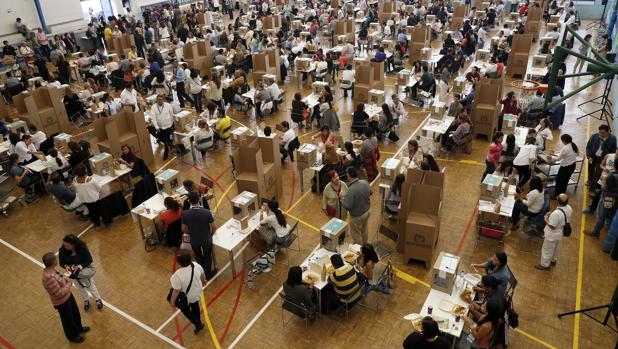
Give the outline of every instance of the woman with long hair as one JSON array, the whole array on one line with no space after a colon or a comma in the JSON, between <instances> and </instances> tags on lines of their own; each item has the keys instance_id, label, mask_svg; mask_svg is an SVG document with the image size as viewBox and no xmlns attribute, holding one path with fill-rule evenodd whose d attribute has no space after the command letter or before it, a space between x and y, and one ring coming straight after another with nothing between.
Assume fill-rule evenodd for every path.
<instances>
[{"instance_id":1,"label":"woman with long hair","mask_svg":"<svg viewBox=\"0 0 618 349\"><path fill-rule=\"evenodd\" d=\"M556 197L560 194L565 193L571 176L575 169L577 159L579 152L577 145L573 142L572 137L568 134L563 134L560 138L563 144L563 145L556 158L552 157L552 160L561 160L560 167L556 179L556 184L554 194L553 196Z\"/></svg>"},{"instance_id":2,"label":"woman with long hair","mask_svg":"<svg viewBox=\"0 0 618 349\"><path fill-rule=\"evenodd\" d=\"M385 283L385 280L380 280L381 277L386 267L386 264L380 260L374 248L371 244L363 244L361 247L361 256L359 266L362 273L366 276L368 284L364 291L366 295L369 291L378 291L387 294L391 294Z\"/></svg>"},{"instance_id":3,"label":"woman with long hair","mask_svg":"<svg viewBox=\"0 0 618 349\"><path fill-rule=\"evenodd\" d=\"M223 86L219 75L215 74L212 79L208 84L208 89L207 91L208 95L208 99L215 104L220 111L222 111L225 109L223 103L222 104L223 98Z\"/></svg>"},{"instance_id":4,"label":"woman with long hair","mask_svg":"<svg viewBox=\"0 0 618 349\"><path fill-rule=\"evenodd\" d=\"M401 200L401 192L403 183L405 180L405 176L402 174L398 174L395 178L394 182L391 186L385 205L385 211L391 215L396 216L399 212L399 207Z\"/></svg>"},{"instance_id":5,"label":"woman with long hair","mask_svg":"<svg viewBox=\"0 0 618 349\"><path fill-rule=\"evenodd\" d=\"M293 266L289 268L287 280L283 284L283 291L286 297L295 303L304 305L307 309L308 315L310 317L314 317L318 308L316 302L316 295L313 289L313 284L304 284L302 276L302 268L299 266Z\"/></svg>"},{"instance_id":6,"label":"woman with long hair","mask_svg":"<svg viewBox=\"0 0 618 349\"><path fill-rule=\"evenodd\" d=\"M340 194L346 195L348 189L347 184L340 179L336 170L332 170L328 172L331 181L324 187L322 202L322 210L329 218L335 217L341 219L345 219L346 212L341 205Z\"/></svg>"},{"instance_id":7,"label":"woman with long hair","mask_svg":"<svg viewBox=\"0 0 618 349\"><path fill-rule=\"evenodd\" d=\"M530 181L530 188L526 196L521 193L521 189L517 188L511 219L512 229L517 228L519 218L522 214L529 217L536 217L542 212L544 204L543 182L539 176L533 176Z\"/></svg>"},{"instance_id":8,"label":"woman with long hair","mask_svg":"<svg viewBox=\"0 0 618 349\"><path fill-rule=\"evenodd\" d=\"M502 162L509 161L513 162L512 161L518 153L519 149L518 145L516 143L516 139L514 134L510 134L506 136L506 142L505 140L506 145L501 154L502 158L501 159Z\"/></svg>"},{"instance_id":9,"label":"woman with long hair","mask_svg":"<svg viewBox=\"0 0 618 349\"><path fill-rule=\"evenodd\" d=\"M440 168L435 159L432 155L428 154L423 154L423 159L421 163L421 169L425 171L440 172Z\"/></svg>"},{"instance_id":10,"label":"woman with long hair","mask_svg":"<svg viewBox=\"0 0 618 349\"><path fill-rule=\"evenodd\" d=\"M72 279L75 286L78 290L84 302L84 310L89 312L90 306L90 299L88 291L91 293L95 300L98 310L102 310L104 306L94 281L94 275L96 270L93 264L93 259L85 242L72 233L64 236L62 245L59 250L59 264L71 274L68 278Z\"/></svg>"},{"instance_id":11,"label":"woman with long hair","mask_svg":"<svg viewBox=\"0 0 618 349\"><path fill-rule=\"evenodd\" d=\"M179 247L179 243L182 235L174 236L168 229L170 224L182 218L183 210L178 201L171 197L166 197L164 200L164 205L166 209L159 214L158 218L161 223L164 233L165 231L166 242L168 247L174 246Z\"/></svg>"},{"instance_id":12,"label":"woman with long hair","mask_svg":"<svg viewBox=\"0 0 618 349\"><path fill-rule=\"evenodd\" d=\"M276 246L275 245L282 245L286 240L290 231L290 227L287 223L285 216L279 207L278 201L274 200L271 200L266 203L262 204L262 211L260 215L260 222L261 226L260 233L270 249Z\"/></svg>"},{"instance_id":13,"label":"woman with long hair","mask_svg":"<svg viewBox=\"0 0 618 349\"><path fill-rule=\"evenodd\" d=\"M322 156L322 161L324 165L330 164L331 165L336 165L340 163L339 155L337 153L335 146L329 143L326 143L324 149L323 158Z\"/></svg>"},{"instance_id":14,"label":"woman with long hair","mask_svg":"<svg viewBox=\"0 0 618 349\"><path fill-rule=\"evenodd\" d=\"M467 316L463 317L465 324L470 327L470 333L473 335L474 339L473 347L480 349L489 349L492 343L496 333L501 315L501 307L498 301L491 299L485 303L486 314L480 318L478 322L475 322Z\"/></svg>"},{"instance_id":15,"label":"woman with long hair","mask_svg":"<svg viewBox=\"0 0 618 349\"><path fill-rule=\"evenodd\" d=\"M50 175L58 170L60 172L68 166L68 162L65 157L54 148L50 148L48 151L48 155L52 157L52 160L47 162L48 167L47 171ZM63 179L64 178L64 174L62 174Z\"/></svg>"},{"instance_id":16,"label":"woman with long hair","mask_svg":"<svg viewBox=\"0 0 618 349\"><path fill-rule=\"evenodd\" d=\"M522 111L518 104L517 98L514 92L510 91L500 102L503 106L498 118L498 125L497 129L500 131L502 128L503 118L505 114L510 114L519 116Z\"/></svg>"}]
</instances>

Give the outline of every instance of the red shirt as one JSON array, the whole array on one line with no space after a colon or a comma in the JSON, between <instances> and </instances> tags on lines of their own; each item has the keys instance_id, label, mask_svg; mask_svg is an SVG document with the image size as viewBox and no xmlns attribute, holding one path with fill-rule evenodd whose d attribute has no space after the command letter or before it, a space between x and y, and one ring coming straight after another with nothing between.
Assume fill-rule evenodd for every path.
<instances>
[{"instance_id":1,"label":"red shirt","mask_svg":"<svg viewBox=\"0 0 618 349\"><path fill-rule=\"evenodd\" d=\"M499 103L503 104L503 109L502 107L501 115L508 114L516 115L520 115L521 114L521 110L517 104L518 103L512 103L512 101L503 100Z\"/></svg>"},{"instance_id":2,"label":"red shirt","mask_svg":"<svg viewBox=\"0 0 618 349\"><path fill-rule=\"evenodd\" d=\"M181 207L178 211L166 210L160 213L158 217L163 226L163 229L167 232L168 225L179 219L181 219L183 213L183 209Z\"/></svg>"},{"instance_id":3,"label":"red shirt","mask_svg":"<svg viewBox=\"0 0 618 349\"><path fill-rule=\"evenodd\" d=\"M44 271L42 277L42 283L49 295L52 303L55 307L61 305L67 301L71 294L70 288L72 283L65 279L60 273L56 271L50 272Z\"/></svg>"},{"instance_id":4,"label":"red shirt","mask_svg":"<svg viewBox=\"0 0 618 349\"><path fill-rule=\"evenodd\" d=\"M495 165L497 165L498 162L500 158L501 154L503 150L503 145L501 144L491 143L489 147L488 152L486 159L491 163Z\"/></svg>"}]
</instances>

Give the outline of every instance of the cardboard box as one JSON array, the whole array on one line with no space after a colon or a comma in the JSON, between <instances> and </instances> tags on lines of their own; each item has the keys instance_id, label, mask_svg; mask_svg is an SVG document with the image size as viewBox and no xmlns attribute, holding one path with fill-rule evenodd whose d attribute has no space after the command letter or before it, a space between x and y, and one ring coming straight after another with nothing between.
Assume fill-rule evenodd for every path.
<instances>
[{"instance_id":1,"label":"cardboard box","mask_svg":"<svg viewBox=\"0 0 618 349\"><path fill-rule=\"evenodd\" d=\"M422 261L425 263L426 268L429 268L433 261L434 248L410 243L405 243L403 253L404 251L404 259L406 262L411 259Z\"/></svg>"},{"instance_id":2,"label":"cardboard box","mask_svg":"<svg viewBox=\"0 0 618 349\"><path fill-rule=\"evenodd\" d=\"M513 12L509 13L509 20L514 22L518 22L520 18L520 16L518 12Z\"/></svg>"},{"instance_id":3,"label":"cardboard box","mask_svg":"<svg viewBox=\"0 0 618 349\"><path fill-rule=\"evenodd\" d=\"M426 15L425 23L426 22L428 24L432 24L436 19L435 15Z\"/></svg>"},{"instance_id":4,"label":"cardboard box","mask_svg":"<svg viewBox=\"0 0 618 349\"><path fill-rule=\"evenodd\" d=\"M59 133L59 134L53 137L54 142L54 146L57 150L58 149L68 148L68 143L69 143L71 139L71 135L64 133Z\"/></svg>"},{"instance_id":5,"label":"cardboard box","mask_svg":"<svg viewBox=\"0 0 618 349\"><path fill-rule=\"evenodd\" d=\"M490 57L490 50L482 49L480 49L476 51L476 60L481 61L488 61Z\"/></svg>"},{"instance_id":6,"label":"cardboard box","mask_svg":"<svg viewBox=\"0 0 618 349\"><path fill-rule=\"evenodd\" d=\"M434 247L437 241L438 233L437 231L439 223L439 218L435 216L410 212L407 218L405 231L406 243L411 243L422 246L430 247Z\"/></svg>"},{"instance_id":7,"label":"cardboard box","mask_svg":"<svg viewBox=\"0 0 618 349\"><path fill-rule=\"evenodd\" d=\"M549 21L549 23L559 23L561 16L562 15L551 15Z\"/></svg>"},{"instance_id":8,"label":"cardboard box","mask_svg":"<svg viewBox=\"0 0 618 349\"><path fill-rule=\"evenodd\" d=\"M370 60L366 57L355 57L353 60L353 69L356 73L356 81L359 82L358 77L359 71L366 70L370 65ZM364 82L368 84L370 83L368 82Z\"/></svg>"},{"instance_id":9,"label":"cardboard box","mask_svg":"<svg viewBox=\"0 0 618 349\"><path fill-rule=\"evenodd\" d=\"M211 69L211 76L214 76L218 75L222 78L224 78L225 74L225 67L223 66L216 66Z\"/></svg>"},{"instance_id":10,"label":"cardboard box","mask_svg":"<svg viewBox=\"0 0 618 349\"><path fill-rule=\"evenodd\" d=\"M238 220L240 220L247 217L251 217L260 208L258 204L257 194L248 191L244 191L231 200L233 212L233 217Z\"/></svg>"},{"instance_id":11,"label":"cardboard box","mask_svg":"<svg viewBox=\"0 0 618 349\"><path fill-rule=\"evenodd\" d=\"M114 162L113 157L108 153L103 152L98 154L94 156L89 159L90 166L93 173L102 176L108 176L106 175L114 176L113 164Z\"/></svg>"},{"instance_id":12,"label":"cardboard box","mask_svg":"<svg viewBox=\"0 0 618 349\"><path fill-rule=\"evenodd\" d=\"M368 103L369 97L369 93L370 87L365 85L355 84L354 89L354 100L363 102L364 103Z\"/></svg>"},{"instance_id":13,"label":"cardboard box","mask_svg":"<svg viewBox=\"0 0 618 349\"><path fill-rule=\"evenodd\" d=\"M379 89L384 90L385 74L384 61L377 62L375 61L371 61L370 64L372 72L373 78L372 76L372 81L370 86L374 89Z\"/></svg>"},{"instance_id":14,"label":"cardboard box","mask_svg":"<svg viewBox=\"0 0 618 349\"><path fill-rule=\"evenodd\" d=\"M374 104L378 106L381 106L385 101L384 90L373 89L369 91L369 104Z\"/></svg>"},{"instance_id":15,"label":"cardboard box","mask_svg":"<svg viewBox=\"0 0 618 349\"><path fill-rule=\"evenodd\" d=\"M244 126L240 126L240 127L233 129L231 133L230 139L233 150L234 149L241 145L245 140L245 136L250 135L251 135L251 130L248 128Z\"/></svg>"},{"instance_id":16,"label":"cardboard box","mask_svg":"<svg viewBox=\"0 0 618 349\"><path fill-rule=\"evenodd\" d=\"M500 192L502 183L505 179L503 177L491 174L488 174L484 179L480 187L480 200L494 201L498 199Z\"/></svg>"},{"instance_id":17,"label":"cardboard box","mask_svg":"<svg viewBox=\"0 0 618 349\"><path fill-rule=\"evenodd\" d=\"M465 90L466 80L464 76L459 76L454 79L453 89L453 93L463 93Z\"/></svg>"},{"instance_id":18,"label":"cardboard box","mask_svg":"<svg viewBox=\"0 0 618 349\"><path fill-rule=\"evenodd\" d=\"M532 66L535 67L539 68L543 68L547 67L547 55L534 55L533 57Z\"/></svg>"},{"instance_id":19,"label":"cardboard box","mask_svg":"<svg viewBox=\"0 0 618 349\"><path fill-rule=\"evenodd\" d=\"M175 131L182 133L186 133L191 132L192 127L194 118L194 116L191 111L184 110L174 115L174 123Z\"/></svg>"},{"instance_id":20,"label":"cardboard box","mask_svg":"<svg viewBox=\"0 0 618 349\"><path fill-rule=\"evenodd\" d=\"M321 227L320 231L321 239L321 247L322 247L332 252L337 252L337 245L343 244L345 237L345 233L347 226L347 222L336 218L332 218L331 220Z\"/></svg>"},{"instance_id":21,"label":"cardboard box","mask_svg":"<svg viewBox=\"0 0 618 349\"><path fill-rule=\"evenodd\" d=\"M444 292L450 295L452 293L454 284L460 268L460 257L441 251L433 267L431 287L436 290Z\"/></svg>"},{"instance_id":22,"label":"cardboard box","mask_svg":"<svg viewBox=\"0 0 618 349\"><path fill-rule=\"evenodd\" d=\"M506 134L513 134L515 133L516 125L517 127L518 118L516 115L510 114L505 114L503 117L502 132Z\"/></svg>"},{"instance_id":23,"label":"cardboard box","mask_svg":"<svg viewBox=\"0 0 618 349\"><path fill-rule=\"evenodd\" d=\"M329 85L327 82L323 81L317 81L312 83L312 93L317 95L321 95L322 91L325 91L327 85L328 87Z\"/></svg>"},{"instance_id":24,"label":"cardboard box","mask_svg":"<svg viewBox=\"0 0 618 349\"><path fill-rule=\"evenodd\" d=\"M380 44L381 46L382 47L387 51L393 52L394 48L394 42L391 40L382 40Z\"/></svg>"},{"instance_id":25,"label":"cardboard box","mask_svg":"<svg viewBox=\"0 0 618 349\"><path fill-rule=\"evenodd\" d=\"M387 158L383 163L380 170L381 178L381 183L385 184L390 185L394 182L396 176L400 173L402 162L399 158Z\"/></svg>"},{"instance_id":26,"label":"cardboard box","mask_svg":"<svg viewBox=\"0 0 618 349\"><path fill-rule=\"evenodd\" d=\"M420 49L421 55L421 60L431 60L432 54L432 50L433 49L424 47Z\"/></svg>"},{"instance_id":27,"label":"cardboard box","mask_svg":"<svg viewBox=\"0 0 618 349\"><path fill-rule=\"evenodd\" d=\"M446 103L439 101L438 102L434 102L431 108L431 116L432 118L441 119L444 117L447 108Z\"/></svg>"},{"instance_id":28,"label":"cardboard box","mask_svg":"<svg viewBox=\"0 0 618 349\"><path fill-rule=\"evenodd\" d=\"M308 69L312 61L310 58L296 58L295 62L296 70L299 71L303 71Z\"/></svg>"},{"instance_id":29,"label":"cardboard box","mask_svg":"<svg viewBox=\"0 0 618 349\"><path fill-rule=\"evenodd\" d=\"M318 148L317 146L313 144L308 143L300 146L295 152L295 160L298 168L307 168L311 167L315 164L317 160L317 156Z\"/></svg>"},{"instance_id":30,"label":"cardboard box","mask_svg":"<svg viewBox=\"0 0 618 349\"><path fill-rule=\"evenodd\" d=\"M179 186L180 175L179 171L172 169L168 169L156 176L157 189L160 193L162 191L171 196Z\"/></svg>"}]
</instances>

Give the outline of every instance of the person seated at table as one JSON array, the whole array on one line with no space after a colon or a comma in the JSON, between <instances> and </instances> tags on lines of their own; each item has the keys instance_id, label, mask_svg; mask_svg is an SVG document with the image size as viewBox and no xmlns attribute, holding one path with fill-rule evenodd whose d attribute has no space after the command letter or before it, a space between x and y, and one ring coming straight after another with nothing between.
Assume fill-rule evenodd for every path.
<instances>
[{"instance_id":1,"label":"person seated at table","mask_svg":"<svg viewBox=\"0 0 618 349\"><path fill-rule=\"evenodd\" d=\"M344 97L346 97L347 99L348 94L348 90L352 91L352 97L354 96L353 92L354 92L355 75L355 71L352 70L352 65L348 63L342 73L342 78L340 82L340 87L343 91L344 93Z\"/></svg>"},{"instance_id":2,"label":"person seated at table","mask_svg":"<svg viewBox=\"0 0 618 349\"><path fill-rule=\"evenodd\" d=\"M379 127L378 138L380 139L389 135L390 132L393 132L393 127L395 124L395 120L394 116L389 107L387 103L383 103L381 107L380 123Z\"/></svg>"},{"instance_id":3,"label":"person seated at table","mask_svg":"<svg viewBox=\"0 0 618 349\"><path fill-rule=\"evenodd\" d=\"M261 83L258 83L255 92L255 97L256 117L260 119L260 120L264 120L264 114L270 114L273 109L273 100L270 94L264 87Z\"/></svg>"},{"instance_id":4,"label":"person seated at table","mask_svg":"<svg viewBox=\"0 0 618 349\"><path fill-rule=\"evenodd\" d=\"M75 177L71 185L72 188L75 192L80 201L84 203L87 207L89 212L89 217L92 223L97 227L101 225L101 205L99 200L102 187L99 183L87 174L87 169L83 164L79 164L74 169L74 173Z\"/></svg>"},{"instance_id":5,"label":"person seated at table","mask_svg":"<svg viewBox=\"0 0 618 349\"><path fill-rule=\"evenodd\" d=\"M516 139L514 134L508 134L505 141L506 145L504 147L503 152L502 150L500 161L503 162L510 161L512 165L512 162L517 155L519 151L519 147L516 143Z\"/></svg>"},{"instance_id":6,"label":"person seated at table","mask_svg":"<svg viewBox=\"0 0 618 349\"><path fill-rule=\"evenodd\" d=\"M219 112L217 108L217 105L211 101L208 101L205 106L205 110L198 116L203 119L209 120L218 118Z\"/></svg>"},{"instance_id":7,"label":"person seated at table","mask_svg":"<svg viewBox=\"0 0 618 349\"><path fill-rule=\"evenodd\" d=\"M390 219L394 219L398 214L400 210L401 196L403 182L405 181L405 176L402 174L398 174L392 184L389 191L387 199L386 198L384 209L388 214Z\"/></svg>"},{"instance_id":8,"label":"person seated at table","mask_svg":"<svg viewBox=\"0 0 618 349\"><path fill-rule=\"evenodd\" d=\"M504 178L509 185L517 185L519 181L519 174L516 168L514 168L511 160L507 160L500 163L500 164L493 173L493 175L499 176Z\"/></svg>"},{"instance_id":9,"label":"person seated at table","mask_svg":"<svg viewBox=\"0 0 618 349\"><path fill-rule=\"evenodd\" d=\"M90 156L90 152L85 148L83 148L81 144L75 141L69 141L68 146L71 152L68 160L70 167L74 168L80 164L87 162Z\"/></svg>"},{"instance_id":10,"label":"person seated at table","mask_svg":"<svg viewBox=\"0 0 618 349\"><path fill-rule=\"evenodd\" d=\"M331 131L329 127L327 126L322 126L321 128L321 132L316 135L312 136L312 141L316 141L317 140L321 143L326 144L330 144L335 145L337 142L335 133Z\"/></svg>"},{"instance_id":11,"label":"person seated at table","mask_svg":"<svg viewBox=\"0 0 618 349\"><path fill-rule=\"evenodd\" d=\"M268 249L276 248L277 245L281 245L286 242L287 239L290 232L290 227L286 220L285 216L279 207L278 201L274 200L271 200L266 203L263 203L261 207L259 233L261 237L266 243Z\"/></svg>"},{"instance_id":12,"label":"person seated at table","mask_svg":"<svg viewBox=\"0 0 618 349\"><path fill-rule=\"evenodd\" d=\"M429 71L428 65L423 66L423 72L421 76L420 83L415 84L412 88L412 94L413 98L417 98L417 92L419 88L424 91L428 92L432 92L432 96L435 96L435 80L433 76Z\"/></svg>"},{"instance_id":13,"label":"person seated at table","mask_svg":"<svg viewBox=\"0 0 618 349\"><path fill-rule=\"evenodd\" d=\"M220 119L216 122L214 131L215 135L215 141L223 140L226 144L231 134L231 119L226 115L220 115Z\"/></svg>"},{"instance_id":14,"label":"person seated at table","mask_svg":"<svg viewBox=\"0 0 618 349\"><path fill-rule=\"evenodd\" d=\"M328 126L331 131L335 132L339 132L340 126L340 122L337 113L334 109L332 105L332 101L326 101L320 104L320 111L321 115L318 123L320 127Z\"/></svg>"},{"instance_id":15,"label":"person seated at table","mask_svg":"<svg viewBox=\"0 0 618 349\"><path fill-rule=\"evenodd\" d=\"M337 165L341 162L338 154L337 153L336 148L333 144L329 143L325 143L324 146L324 151L322 155L322 163L325 165Z\"/></svg>"},{"instance_id":16,"label":"person seated at table","mask_svg":"<svg viewBox=\"0 0 618 349\"><path fill-rule=\"evenodd\" d=\"M462 104L461 98L461 94L456 93L458 94L454 94L454 99L448 107L447 116L452 117L456 117L464 110L464 106Z\"/></svg>"},{"instance_id":17,"label":"person seated at table","mask_svg":"<svg viewBox=\"0 0 618 349\"><path fill-rule=\"evenodd\" d=\"M62 171L69 166L68 162L65 157L54 148L49 148L48 155L52 158L51 161L47 161L47 173L50 175L57 172L60 173L62 178L64 179L65 175Z\"/></svg>"},{"instance_id":18,"label":"person seated at table","mask_svg":"<svg viewBox=\"0 0 618 349\"><path fill-rule=\"evenodd\" d=\"M463 316L464 323L470 328L470 333L473 337L474 341L472 344L473 348L487 349L490 348L492 341L496 334L501 316L501 309L497 301L492 300L485 303L486 314L484 315L476 322L467 316Z\"/></svg>"},{"instance_id":19,"label":"person seated at table","mask_svg":"<svg viewBox=\"0 0 618 349\"><path fill-rule=\"evenodd\" d=\"M363 292L363 286L366 282L367 278L361 273L356 272L353 266L344 262L340 254L335 254L330 257L331 264L335 270L328 278L328 282L332 285L334 292L342 303L347 303L349 307L353 306L360 298Z\"/></svg>"},{"instance_id":20,"label":"person seated at table","mask_svg":"<svg viewBox=\"0 0 618 349\"><path fill-rule=\"evenodd\" d=\"M126 165L131 169L130 176L133 178L139 177L143 177L151 173L151 172L143 160L137 156L127 144L121 145L121 157L119 160Z\"/></svg>"},{"instance_id":21,"label":"person seated at table","mask_svg":"<svg viewBox=\"0 0 618 349\"><path fill-rule=\"evenodd\" d=\"M546 118L542 118L539 123L535 128L537 141L537 146L541 140L542 145L538 148L541 150L545 150L545 145L547 141L553 141L552 125L550 120Z\"/></svg>"},{"instance_id":22,"label":"person seated at table","mask_svg":"<svg viewBox=\"0 0 618 349\"><path fill-rule=\"evenodd\" d=\"M299 266L293 266L289 268L287 280L282 285L285 296L291 301L305 307L307 312L306 316L311 319L316 317L318 308L317 303L317 295L313 288L313 284L307 284L303 282L302 273L302 268Z\"/></svg>"},{"instance_id":23,"label":"person seated at table","mask_svg":"<svg viewBox=\"0 0 618 349\"><path fill-rule=\"evenodd\" d=\"M454 130L451 126L444 136L443 134L441 141L443 146L447 151L451 151L454 147L459 145L463 145L469 140L468 137L471 131L471 127L469 118L468 113L468 109L464 109L464 111L458 115L456 124Z\"/></svg>"},{"instance_id":24,"label":"person seated at table","mask_svg":"<svg viewBox=\"0 0 618 349\"><path fill-rule=\"evenodd\" d=\"M387 263L380 260L372 244L367 243L361 246L361 251L360 258L358 259L356 268L361 271L362 275L366 278L367 282L366 286L363 291L365 295L371 291L375 291L383 293L387 295L391 293L386 283L386 278L382 278L383 274L387 267Z\"/></svg>"},{"instance_id":25,"label":"person seated at table","mask_svg":"<svg viewBox=\"0 0 618 349\"><path fill-rule=\"evenodd\" d=\"M75 122L79 117L88 114L82 102L77 94L73 90L68 88L66 94L63 98L63 103L68 116L71 122Z\"/></svg>"},{"instance_id":26,"label":"person seated at table","mask_svg":"<svg viewBox=\"0 0 618 349\"><path fill-rule=\"evenodd\" d=\"M471 71L468 72L465 77L468 82L472 83L476 83L481 80L481 76L479 72L479 68L477 66L473 66Z\"/></svg>"},{"instance_id":27,"label":"person seated at table","mask_svg":"<svg viewBox=\"0 0 618 349\"><path fill-rule=\"evenodd\" d=\"M40 181L40 174L33 172L24 166L19 163L19 158L17 154L10 154L9 158L9 162L11 165L9 169L9 173L15 180L15 181L19 187L23 188L26 193L26 202L31 203L35 201L37 197L32 185Z\"/></svg>"},{"instance_id":28,"label":"person seated at table","mask_svg":"<svg viewBox=\"0 0 618 349\"><path fill-rule=\"evenodd\" d=\"M340 65L340 69L343 70L343 69L346 65L351 63L354 57L355 53L355 51L353 43L349 42L347 42L342 49L341 52L339 60Z\"/></svg>"},{"instance_id":29,"label":"person seated at table","mask_svg":"<svg viewBox=\"0 0 618 349\"><path fill-rule=\"evenodd\" d=\"M369 119L369 115L365 111L365 104L360 102L357 106L352 118L352 124L351 129L353 133L359 134L363 134L367 125Z\"/></svg>"},{"instance_id":30,"label":"person seated at table","mask_svg":"<svg viewBox=\"0 0 618 349\"><path fill-rule=\"evenodd\" d=\"M29 123L28 127L32 142L36 150L38 151L40 150L41 144L47 140L47 135L42 131L37 129L36 125L30 124Z\"/></svg>"},{"instance_id":31,"label":"person seated at table","mask_svg":"<svg viewBox=\"0 0 618 349\"><path fill-rule=\"evenodd\" d=\"M405 168L410 167L412 162L415 165L412 167L419 167L423 159L423 154L419 147L418 142L413 139L408 141L406 149L407 151L402 152L401 159L403 161Z\"/></svg>"},{"instance_id":32,"label":"person seated at table","mask_svg":"<svg viewBox=\"0 0 618 349\"><path fill-rule=\"evenodd\" d=\"M210 194L209 192L212 188L207 187L206 185L194 183L191 179L187 179L183 181L183 187L187 192L187 199L183 203L183 209L186 210L190 209L191 205L190 201L188 199L188 194L192 192L198 193L200 197L200 205L206 209L210 209L209 207L208 198Z\"/></svg>"},{"instance_id":33,"label":"person seated at table","mask_svg":"<svg viewBox=\"0 0 618 349\"><path fill-rule=\"evenodd\" d=\"M498 289L504 294L505 291L510 279L511 275L509 269L507 265L508 259L506 253L502 251L498 251L488 259L485 263L477 264L471 264L471 267L475 269L480 267L485 268L486 274L495 277L499 284ZM475 285L474 290L476 292L482 294L484 290Z\"/></svg>"},{"instance_id":34,"label":"person seated at table","mask_svg":"<svg viewBox=\"0 0 618 349\"><path fill-rule=\"evenodd\" d=\"M440 172L439 166L433 156L429 154L423 154L423 159L421 162L420 167L423 171Z\"/></svg>"},{"instance_id":35,"label":"person seated at table","mask_svg":"<svg viewBox=\"0 0 618 349\"><path fill-rule=\"evenodd\" d=\"M238 69L234 71L234 79L228 84L227 88L224 89L224 96L228 96L228 101L230 101L232 96L233 96L233 93L237 87L242 87L245 83L246 85L246 80L242 73L242 71Z\"/></svg>"},{"instance_id":36,"label":"person seated at table","mask_svg":"<svg viewBox=\"0 0 618 349\"><path fill-rule=\"evenodd\" d=\"M499 282L493 275L483 275L479 287L483 289L483 296L480 301L472 302L467 302L470 303L468 316L474 320L478 320L488 313L486 307L487 302L496 302L502 311L504 311L504 294L498 291Z\"/></svg>"},{"instance_id":37,"label":"person seated at table","mask_svg":"<svg viewBox=\"0 0 618 349\"><path fill-rule=\"evenodd\" d=\"M181 219L183 214L183 209L180 205L175 199L169 196L164 199L165 210L159 213L158 218L161 224L163 231L165 235L165 239L168 247L179 247L182 236L180 228L176 233L168 229L171 224Z\"/></svg>"},{"instance_id":38,"label":"person seated at table","mask_svg":"<svg viewBox=\"0 0 618 349\"><path fill-rule=\"evenodd\" d=\"M342 207L339 195L339 193L345 194L348 190L347 184L341 180L336 170L332 170L327 173L331 181L324 186L322 201L322 211L330 218L335 217L341 219L346 219L347 211Z\"/></svg>"},{"instance_id":39,"label":"person seated at table","mask_svg":"<svg viewBox=\"0 0 618 349\"><path fill-rule=\"evenodd\" d=\"M540 177L536 176L533 176L530 181L530 191L524 196L519 189L515 194L515 202L513 208L511 219L511 231L516 230L518 227L519 218L522 214L531 218L537 217L543 210L544 202L543 183Z\"/></svg>"},{"instance_id":40,"label":"person seated at table","mask_svg":"<svg viewBox=\"0 0 618 349\"><path fill-rule=\"evenodd\" d=\"M106 116L112 116L116 114L122 109L122 105L114 100L113 96L108 93L105 93L100 103L99 104L101 110L102 108Z\"/></svg>"},{"instance_id":41,"label":"person seated at table","mask_svg":"<svg viewBox=\"0 0 618 349\"><path fill-rule=\"evenodd\" d=\"M428 349L448 349L452 347L448 340L440 335L440 330L437 322L430 316L425 316L421 322L422 330L421 332L415 330L411 334L407 336L403 343L403 349L417 349L421 348Z\"/></svg>"},{"instance_id":42,"label":"person seated at table","mask_svg":"<svg viewBox=\"0 0 618 349\"><path fill-rule=\"evenodd\" d=\"M280 146L280 153L283 161L289 156L291 161L293 161L293 154L294 150L298 148L300 145L298 138L294 130L290 128L289 121L284 121L280 123L283 134L280 138L281 141Z\"/></svg>"},{"instance_id":43,"label":"person seated at table","mask_svg":"<svg viewBox=\"0 0 618 349\"><path fill-rule=\"evenodd\" d=\"M14 153L19 156L19 163L25 165L32 162L36 161L38 157L42 157L45 155L41 152L36 150L32 140L32 136L25 134L21 136L21 141L17 142L14 148Z\"/></svg>"},{"instance_id":44,"label":"person seated at table","mask_svg":"<svg viewBox=\"0 0 618 349\"><path fill-rule=\"evenodd\" d=\"M195 145L195 147L201 154L203 158L206 154L206 150L216 150L216 143L214 140L214 133L205 120L201 119L198 122L198 129L193 134Z\"/></svg>"},{"instance_id":45,"label":"person seated at table","mask_svg":"<svg viewBox=\"0 0 618 349\"><path fill-rule=\"evenodd\" d=\"M62 177L60 173L56 172L51 174L50 178L51 182L51 186L49 187L49 191L53 196L60 206L61 206L66 210L71 211L75 210L77 215L88 216L88 210L86 206L81 202L74 191L65 184Z\"/></svg>"}]
</instances>

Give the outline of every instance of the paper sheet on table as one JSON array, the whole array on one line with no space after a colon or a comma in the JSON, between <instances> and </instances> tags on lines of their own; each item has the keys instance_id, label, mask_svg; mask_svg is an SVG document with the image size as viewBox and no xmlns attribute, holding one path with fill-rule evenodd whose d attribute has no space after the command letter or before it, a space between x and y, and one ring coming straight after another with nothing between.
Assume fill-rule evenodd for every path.
<instances>
[{"instance_id":1,"label":"paper sheet on table","mask_svg":"<svg viewBox=\"0 0 618 349\"><path fill-rule=\"evenodd\" d=\"M453 257L446 255L444 255L441 261L439 269L439 275L442 279L443 278L447 275L444 274L443 276L442 272L447 272L454 273L457 267L458 261L457 257Z\"/></svg>"}]
</instances>

